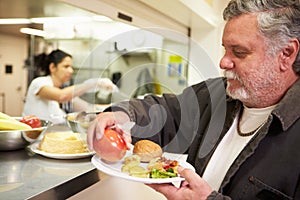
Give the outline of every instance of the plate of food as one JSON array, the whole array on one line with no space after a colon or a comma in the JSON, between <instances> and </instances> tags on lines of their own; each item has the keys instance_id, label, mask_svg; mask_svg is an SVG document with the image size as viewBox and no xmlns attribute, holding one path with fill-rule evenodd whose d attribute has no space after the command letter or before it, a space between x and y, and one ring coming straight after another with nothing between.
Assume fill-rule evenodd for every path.
<instances>
[{"instance_id":1,"label":"plate of food","mask_svg":"<svg viewBox=\"0 0 300 200\"><path fill-rule=\"evenodd\" d=\"M92 157L91 161L94 166L99 170L109 175L133 181L149 184L174 183L173 184L179 183L185 179L178 174L177 169L179 165L185 168L195 170L193 166L185 161L186 156L181 154L163 153L160 147L156 144L148 140L141 140L134 145L131 149L127 151L125 156L120 160L116 162L110 162L103 159L96 154Z\"/></svg>"},{"instance_id":2,"label":"plate of food","mask_svg":"<svg viewBox=\"0 0 300 200\"><path fill-rule=\"evenodd\" d=\"M37 142L34 143L29 146L30 150L35 153L41 155L45 157L57 159L76 159L89 157L93 156L96 152L91 152L87 147L86 139L86 134L77 133L69 132L52 132L50 133L46 133L41 141Z\"/></svg>"}]
</instances>

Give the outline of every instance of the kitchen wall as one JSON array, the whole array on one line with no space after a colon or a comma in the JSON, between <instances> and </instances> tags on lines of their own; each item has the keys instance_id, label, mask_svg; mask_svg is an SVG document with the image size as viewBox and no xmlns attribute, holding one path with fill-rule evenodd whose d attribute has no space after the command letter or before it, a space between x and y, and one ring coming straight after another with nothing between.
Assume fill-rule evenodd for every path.
<instances>
[{"instance_id":1,"label":"kitchen wall","mask_svg":"<svg viewBox=\"0 0 300 200\"><path fill-rule=\"evenodd\" d=\"M131 25L148 26L156 24L169 28L176 27L175 30L184 34L188 34L188 26L190 30L191 39L197 44L203 48L212 61L215 67L212 73L204 74L200 78L198 72L193 70L190 66L186 72L188 77L188 83L177 78L169 78L167 85L178 85L178 88L172 88L173 91L178 92L187 84L192 84L200 81L210 75L216 76L219 72L217 68L219 59L223 52L221 46L222 21L220 15L223 8L226 2L211 1L207 4L201 0L199 5L192 1L184 0L176 1L166 1L156 4L151 1L144 0L142 5L136 1L131 1L139 4L132 7L118 1L108 1L104 0L98 1L91 0L87 1L75 0L76 1L61 0L70 3L74 3L78 6L89 10L101 12L106 8L107 15L117 13L118 9L134 16L135 12L138 18L134 18ZM11 115L20 116L22 111L24 98L26 91L25 85L27 85L27 71L24 67L24 63L29 54L29 39L19 37L5 34L0 34L0 42L1 46L0 55L0 109ZM98 43L102 41L100 38L96 40L79 40L75 42L76 48L77 49L74 53L75 65L81 65L80 62L88 56L79 49L84 48L93 49ZM134 65L143 65L139 58L132 59L133 57L125 59L122 57L115 62L110 66L109 71L104 75L110 77L112 73L120 71L124 73L128 70L127 65L129 61ZM152 67L150 71L152 75L156 75L156 78L163 80L168 76L166 68L158 68ZM59 42L52 40L54 47L61 47L63 50L70 51L74 50L74 44L70 45L70 40L61 41ZM136 77L131 77L123 81L122 88L126 92L126 85L132 84L136 84ZM150 59L154 58L167 65L169 55L164 57L158 56L152 53ZM5 65L13 65L13 73L9 74L5 73ZM166 39L164 48L175 48L173 42L169 43ZM3 101L1 97L1 93L5 93L5 103L4 108L1 108ZM165 5L172 2L172 9L167 10ZM202 65L211 66L210 62L201 62ZM91 70L81 70L81 73L91 73ZM105 6L102 2L108 3ZM180 44L176 47L181 48ZM111 11L112 6L115 9ZM131 83L126 82L129 79ZM109 5L116 3L114 6ZM147 14L144 13L146 8ZM121 4L119 8L117 4Z\"/></svg>"},{"instance_id":2,"label":"kitchen wall","mask_svg":"<svg viewBox=\"0 0 300 200\"><path fill-rule=\"evenodd\" d=\"M27 87L27 70L25 67L25 61L28 55L28 40L25 38L10 36L11 35L0 34L0 94L4 92L5 96L0 96L0 111L8 114L12 116L20 116L21 112L23 108L24 98L26 91Z\"/></svg>"},{"instance_id":3,"label":"kitchen wall","mask_svg":"<svg viewBox=\"0 0 300 200\"><path fill-rule=\"evenodd\" d=\"M73 63L75 71L73 78L73 83L79 83L89 78L106 77L113 79L114 73L121 73L122 77L120 87L120 91L128 95L128 97L140 95L144 94L136 89L143 86L145 79L154 81L156 89L153 89L155 93L169 92L180 93L187 84L187 68L186 64L188 57L188 36L179 35L185 39L175 40L169 38L172 33L174 39L176 33L169 30L163 34L155 33L156 29L140 29L123 23L113 22L107 23L85 24L84 34L78 28L78 24L75 25L77 37L71 38L65 38L60 33L65 34L63 26L59 31L56 26L57 38L46 38L38 42L39 49L35 51L42 52L49 47L53 49L59 48L73 55ZM173 76L169 74L169 58L176 54L183 56L181 65L182 73L178 76ZM106 37L96 32L106 32ZM93 99L93 94L85 94ZM143 91L146 93L153 93L153 91ZM164 85L159 88L159 84ZM168 35L168 38L164 36Z\"/></svg>"},{"instance_id":4,"label":"kitchen wall","mask_svg":"<svg viewBox=\"0 0 300 200\"><path fill-rule=\"evenodd\" d=\"M136 35L128 32L126 38L121 39L118 43L119 50L126 49L130 51L123 56L114 49L114 43L115 39L108 40L105 42L99 39L86 38L64 39L43 39L39 37L34 37L34 44L35 55L45 52L48 53L53 49L59 48L73 55L75 73L72 79L74 83L82 82L88 78L107 77L111 79L114 73L120 72L123 76L120 87L120 91L128 97L135 95L142 95L145 93L151 93L151 91L142 91L137 92L136 88L143 86L137 78L147 69L152 80L163 85L155 88L155 93L170 92L179 93L186 85L186 72L182 78L168 75L168 68L169 56L173 54L169 52L159 52L154 50L149 52L137 52L129 53L139 46L122 43L122 41L130 41L134 40L129 36ZM28 59L31 39L2 34L0 35L1 47L1 84L2 86L0 92L5 93L5 99L2 100L3 103L2 110L8 114L14 116L21 116L25 96L28 82L27 81L28 70L25 67L25 60ZM188 45L166 39L159 35L153 34L148 39L148 44L143 43L144 47L157 47L157 49L167 49L180 54L186 59L187 57ZM82 97L91 102L102 103L106 103L107 99L103 97L101 91L95 98L95 91L91 91ZM13 65L13 74L5 74L4 69L6 64ZM98 47L101 52L96 52Z\"/></svg>"},{"instance_id":5,"label":"kitchen wall","mask_svg":"<svg viewBox=\"0 0 300 200\"><path fill-rule=\"evenodd\" d=\"M190 37L194 42L195 49L199 51L198 47L202 48L204 55L200 58L205 58L205 61L201 62L201 60L196 58L197 51L193 56L192 59L194 59L195 65L205 66L205 69L197 69L189 67L188 74L189 84L193 84L202 80L203 79L214 76L219 76L221 73L218 67L220 58L223 54L223 49L221 45L221 36L224 23L222 17L222 11L229 1L229 0L220 1L218 0L199 0L195 1L189 0L138 0L132 1L112 0L60 0L96 13L101 13L113 19L119 20L132 25L143 28L153 27L173 30ZM125 20L119 17L120 13L124 14L131 20ZM209 56L210 61L206 60Z\"/></svg>"}]
</instances>

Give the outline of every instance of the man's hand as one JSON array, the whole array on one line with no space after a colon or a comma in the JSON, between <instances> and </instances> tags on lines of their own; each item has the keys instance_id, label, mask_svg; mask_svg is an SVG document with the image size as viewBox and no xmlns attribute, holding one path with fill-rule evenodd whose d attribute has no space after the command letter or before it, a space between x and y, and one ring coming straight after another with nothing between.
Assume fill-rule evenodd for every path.
<instances>
[{"instance_id":1,"label":"man's hand","mask_svg":"<svg viewBox=\"0 0 300 200\"><path fill-rule=\"evenodd\" d=\"M124 130L120 129L118 125L122 125L121 126L127 122L131 121L129 117L125 112L119 111L116 112L104 112L97 115L97 117L89 127L88 129L88 133L87 137L88 145L90 150L93 150L93 142L94 138L99 139L103 137L104 131L106 128L114 126L117 131L122 134L123 137L126 143L128 148L129 148L129 144L131 144L131 135L129 130Z\"/></svg>"},{"instance_id":2,"label":"man's hand","mask_svg":"<svg viewBox=\"0 0 300 200\"><path fill-rule=\"evenodd\" d=\"M197 174L193 171L193 170L180 167L178 169L180 176L185 178L180 187L181 188L176 188L176 187L170 184L147 184L148 186L152 188L158 192L163 194L168 200L205 200L212 192L213 191L211 187Z\"/></svg>"}]
</instances>

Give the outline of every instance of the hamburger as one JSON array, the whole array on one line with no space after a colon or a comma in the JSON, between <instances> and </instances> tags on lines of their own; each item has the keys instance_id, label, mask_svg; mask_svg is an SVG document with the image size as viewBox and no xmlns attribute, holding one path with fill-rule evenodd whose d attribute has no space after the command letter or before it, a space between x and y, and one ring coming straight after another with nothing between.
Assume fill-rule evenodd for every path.
<instances>
[{"instance_id":1,"label":"hamburger","mask_svg":"<svg viewBox=\"0 0 300 200\"><path fill-rule=\"evenodd\" d=\"M137 142L136 142L133 149L133 153L134 155L138 155L141 159L141 162L151 162L149 161L155 158L160 157L161 157L163 152L162 151L161 147L157 144L149 140L141 140Z\"/></svg>"}]
</instances>

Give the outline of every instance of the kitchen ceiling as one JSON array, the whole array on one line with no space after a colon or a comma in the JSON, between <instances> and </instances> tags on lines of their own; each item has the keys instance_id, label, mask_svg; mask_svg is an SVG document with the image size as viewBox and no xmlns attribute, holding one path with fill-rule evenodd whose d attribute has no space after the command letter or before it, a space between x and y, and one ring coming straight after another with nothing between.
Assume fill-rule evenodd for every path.
<instances>
[{"instance_id":1,"label":"kitchen ceiling","mask_svg":"<svg viewBox=\"0 0 300 200\"><path fill-rule=\"evenodd\" d=\"M86 16L90 17L96 15L96 14L67 4L56 0L0 0L0 18L26 18L49 17L59 17ZM19 24L17 25L0 25L0 33L10 34L19 36L23 37L27 37L27 35L19 32L20 28L27 27L33 28L42 29L42 24Z\"/></svg>"}]
</instances>

